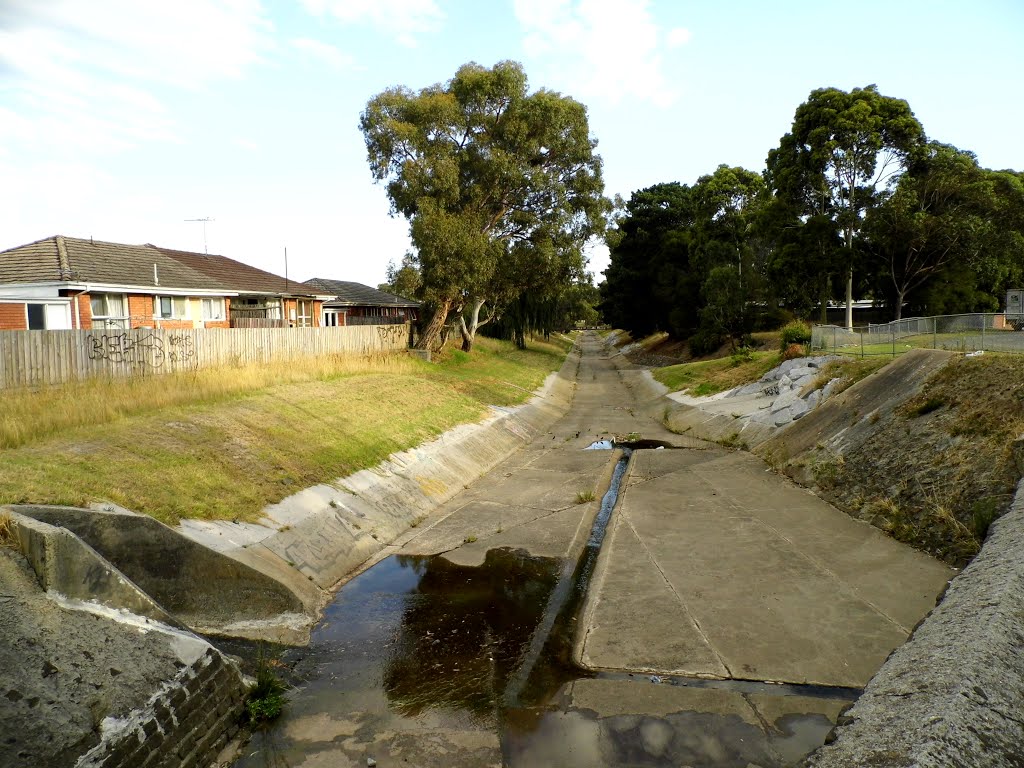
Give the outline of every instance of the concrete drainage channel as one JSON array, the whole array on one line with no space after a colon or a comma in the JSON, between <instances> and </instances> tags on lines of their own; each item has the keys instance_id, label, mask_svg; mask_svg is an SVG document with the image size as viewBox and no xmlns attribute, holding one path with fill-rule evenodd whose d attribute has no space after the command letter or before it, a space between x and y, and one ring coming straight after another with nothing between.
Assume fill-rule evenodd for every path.
<instances>
[{"instance_id":1,"label":"concrete drainage channel","mask_svg":"<svg viewBox=\"0 0 1024 768\"><path fill-rule=\"evenodd\" d=\"M582 551L575 561L531 557L521 550L493 549L480 568L456 566L442 556L390 555L345 584L327 607L307 647L285 650L278 662L295 688L285 717L273 729L257 733L235 766L304 765L324 758L325 740L333 742L331 759L347 764L389 765L405 748L422 759L424 740L437 739L443 765L491 765L498 749L502 765L593 765L593 744L600 742L606 758L614 753L613 764L748 766L786 766L823 743L833 723L821 714L784 716L778 734L767 740L763 726L729 710L672 710L647 716L607 715L573 703L578 683L627 685L656 698L672 690L705 697L734 696L768 699L852 701L860 692L849 689L594 671L581 668L573 660L577 621L633 450L673 448L664 442L644 441L616 445L607 441L590 449L622 450ZM448 739L461 746L459 752L444 753ZM336 755L341 735L351 747ZM464 746L479 743L478 753Z\"/></svg>"}]
</instances>

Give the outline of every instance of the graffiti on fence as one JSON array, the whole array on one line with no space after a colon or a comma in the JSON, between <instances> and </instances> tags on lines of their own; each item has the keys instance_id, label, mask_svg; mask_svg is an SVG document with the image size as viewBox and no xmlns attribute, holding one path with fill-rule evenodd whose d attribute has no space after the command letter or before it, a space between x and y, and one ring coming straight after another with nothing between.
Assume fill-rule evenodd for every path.
<instances>
[{"instance_id":1,"label":"graffiti on fence","mask_svg":"<svg viewBox=\"0 0 1024 768\"><path fill-rule=\"evenodd\" d=\"M383 344L387 346L397 346L403 344L408 332L405 325L397 325L377 326L377 332Z\"/></svg>"},{"instance_id":2,"label":"graffiti on fence","mask_svg":"<svg viewBox=\"0 0 1024 768\"><path fill-rule=\"evenodd\" d=\"M196 354L193 335L179 334L172 334L167 337L167 342L171 349L167 356L172 363L180 364L186 367L198 367L198 360Z\"/></svg>"},{"instance_id":3,"label":"graffiti on fence","mask_svg":"<svg viewBox=\"0 0 1024 768\"><path fill-rule=\"evenodd\" d=\"M88 355L91 360L103 360L119 364L126 364L143 368L147 367L158 368L163 367L165 356L162 340L152 334L133 339L127 332L118 334L87 335Z\"/></svg>"}]
</instances>

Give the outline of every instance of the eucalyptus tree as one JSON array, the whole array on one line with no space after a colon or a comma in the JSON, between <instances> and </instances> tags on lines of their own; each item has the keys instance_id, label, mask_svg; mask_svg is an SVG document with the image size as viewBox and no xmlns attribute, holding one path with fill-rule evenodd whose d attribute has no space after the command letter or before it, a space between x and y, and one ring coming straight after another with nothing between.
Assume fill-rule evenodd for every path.
<instances>
[{"instance_id":1,"label":"eucalyptus tree","mask_svg":"<svg viewBox=\"0 0 1024 768\"><path fill-rule=\"evenodd\" d=\"M492 317L517 293L517 280L530 276L504 267L526 249L536 249L545 261L574 261L584 241L603 230L608 203L603 196L601 161L589 132L586 108L572 98L543 89L529 94L526 74L519 63L504 61L489 69L472 62L461 67L450 81L416 91L394 86L370 99L360 121L372 174L377 181L386 181L393 214L409 219L411 237L418 251L422 297L437 307L419 342L420 347L432 348L451 312L469 315L461 321L464 349L470 348L486 304Z\"/></svg>"},{"instance_id":2,"label":"eucalyptus tree","mask_svg":"<svg viewBox=\"0 0 1024 768\"><path fill-rule=\"evenodd\" d=\"M979 167L973 154L948 145L932 142L900 180L893 194L867 214L865 232L880 275L887 281L895 319L900 319L906 297L951 263L958 262L964 266L973 266L979 263L991 238L989 228L996 202L993 189L985 171Z\"/></svg>"},{"instance_id":3,"label":"eucalyptus tree","mask_svg":"<svg viewBox=\"0 0 1024 768\"><path fill-rule=\"evenodd\" d=\"M791 131L780 139L780 146L770 152L767 161L766 178L773 193L791 202L800 222L821 215L829 216L835 223L843 239L842 266L846 279L846 326L852 328L853 277L857 243L865 212L892 188L904 171L909 157L924 139L924 130L905 100L880 95L875 84L847 92L834 88L816 89L796 110Z\"/></svg>"}]
</instances>

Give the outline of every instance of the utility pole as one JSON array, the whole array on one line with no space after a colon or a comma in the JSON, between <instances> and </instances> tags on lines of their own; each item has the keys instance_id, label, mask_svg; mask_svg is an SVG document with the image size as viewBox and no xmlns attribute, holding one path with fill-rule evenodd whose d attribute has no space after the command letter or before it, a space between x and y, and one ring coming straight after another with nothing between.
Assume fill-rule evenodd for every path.
<instances>
[{"instance_id":1,"label":"utility pole","mask_svg":"<svg viewBox=\"0 0 1024 768\"><path fill-rule=\"evenodd\" d=\"M203 218L187 219L183 221L190 222L203 222L204 252L204 253L208 254L207 241L207 235L206 226L207 222L212 222L216 220L209 217Z\"/></svg>"}]
</instances>

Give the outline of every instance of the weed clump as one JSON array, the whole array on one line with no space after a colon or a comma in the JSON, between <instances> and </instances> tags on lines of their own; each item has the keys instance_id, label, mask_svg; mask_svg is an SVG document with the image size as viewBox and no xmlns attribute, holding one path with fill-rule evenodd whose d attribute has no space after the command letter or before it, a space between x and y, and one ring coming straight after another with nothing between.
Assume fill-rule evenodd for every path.
<instances>
[{"instance_id":1,"label":"weed clump","mask_svg":"<svg viewBox=\"0 0 1024 768\"><path fill-rule=\"evenodd\" d=\"M250 687L245 700L245 719L251 726L258 726L273 721L281 715L286 701L285 697L286 685L273 670L270 663L261 655L258 661L255 681Z\"/></svg>"},{"instance_id":2,"label":"weed clump","mask_svg":"<svg viewBox=\"0 0 1024 768\"><path fill-rule=\"evenodd\" d=\"M594 501L596 497L593 490L583 490L577 492L575 499L576 504L582 504Z\"/></svg>"}]
</instances>

